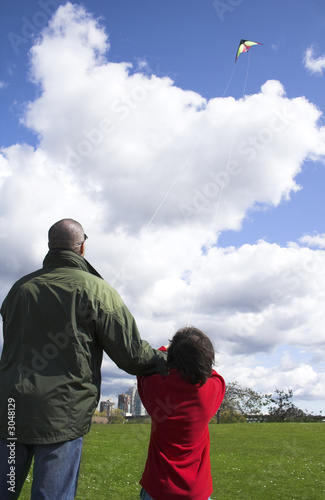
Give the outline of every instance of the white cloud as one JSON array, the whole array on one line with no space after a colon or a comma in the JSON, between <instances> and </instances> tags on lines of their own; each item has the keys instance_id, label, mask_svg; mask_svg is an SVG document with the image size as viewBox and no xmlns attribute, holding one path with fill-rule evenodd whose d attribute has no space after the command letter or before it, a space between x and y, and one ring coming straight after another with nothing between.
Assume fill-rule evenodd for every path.
<instances>
[{"instance_id":1,"label":"white cloud","mask_svg":"<svg viewBox=\"0 0 325 500\"><path fill-rule=\"evenodd\" d=\"M300 238L300 242L305 244L310 247L318 247L322 249L325 248L325 234L317 234L313 235L305 235Z\"/></svg>"},{"instance_id":2,"label":"white cloud","mask_svg":"<svg viewBox=\"0 0 325 500\"><path fill-rule=\"evenodd\" d=\"M314 47L310 47L306 49L304 56L304 64L307 70L308 69L311 73L315 73L321 75L325 69L325 55L320 56L318 57L314 57Z\"/></svg>"},{"instance_id":3,"label":"white cloud","mask_svg":"<svg viewBox=\"0 0 325 500\"><path fill-rule=\"evenodd\" d=\"M217 248L217 236L224 230L239 230L249 210L278 205L300 189L296 177L306 159L322 159L325 152L324 131L318 125L320 111L303 97L288 99L281 82L267 81L258 93L241 99L217 98L207 101L197 93L177 88L169 78L133 71L129 63L112 63L104 57L109 48L108 37L98 23L80 7L68 4L60 8L32 50L31 76L39 87L38 97L27 105L23 122L39 136L37 149L25 144L16 144L2 151L0 167L1 212L0 231L2 250L2 298L14 280L39 266L47 249L46 235L50 224L66 216L80 220L88 234L87 257L105 278L117 288L136 317L143 337L156 347L165 343L179 327L190 321L210 334L220 355L220 367L230 380L236 378L263 390L269 380L280 381L287 368L281 363L272 368L262 368L255 357L263 353L270 357L284 345L296 348L301 345L310 356L317 350L320 357L312 370L320 382L322 375L320 362L324 357L324 253L294 243L285 248L263 241L237 248ZM110 360L105 360L103 386L109 392L129 380ZM315 241L306 236L300 241L310 246ZM270 378L271 369L276 369L279 379ZM147 70L146 64L139 64L140 70ZM310 376L304 388L310 388Z\"/></svg>"},{"instance_id":4,"label":"white cloud","mask_svg":"<svg viewBox=\"0 0 325 500\"><path fill-rule=\"evenodd\" d=\"M153 223L161 225L212 220L218 208L215 230L238 229L248 209L257 203L277 205L299 188L294 180L306 156L319 154L314 143L324 142L316 125L320 112L304 98L288 99L280 82L270 81L263 86L260 93L240 100L216 98L207 102L198 94L175 87L170 79L129 72L130 65L126 63L110 63L97 56L96 48L103 53L107 48L105 37L101 29L98 36L85 36L94 26L80 8L61 9L37 46L32 49L32 73L42 89L39 99L29 103L24 122L39 135L42 147L57 161L74 170L77 178L104 203L109 225L126 227L128 231L140 230L155 212L160 202L168 196ZM62 10L65 16L64 29L59 29ZM101 43L93 44L98 37ZM222 193L222 203L217 202Z\"/></svg>"}]
</instances>

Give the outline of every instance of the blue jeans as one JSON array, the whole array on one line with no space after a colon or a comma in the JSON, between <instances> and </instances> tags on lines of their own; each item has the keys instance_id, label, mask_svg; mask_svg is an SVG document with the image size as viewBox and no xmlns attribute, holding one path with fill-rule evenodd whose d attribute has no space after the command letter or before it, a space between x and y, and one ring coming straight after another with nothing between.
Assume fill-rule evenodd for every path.
<instances>
[{"instance_id":1,"label":"blue jeans","mask_svg":"<svg viewBox=\"0 0 325 500\"><path fill-rule=\"evenodd\" d=\"M153 498L142 488L140 492L140 500L153 500Z\"/></svg>"},{"instance_id":2,"label":"blue jeans","mask_svg":"<svg viewBox=\"0 0 325 500\"><path fill-rule=\"evenodd\" d=\"M0 496L1 500L13 500L17 499L29 471L34 456L33 478L31 494L31 500L73 500L75 496L77 487L81 456L82 444L83 438L81 437L74 440L60 443L39 445L27 445L14 441L0 439Z\"/></svg>"},{"instance_id":3,"label":"blue jeans","mask_svg":"<svg viewBox=\"0 0 325 500\"><path fill-rule=\"evenodd\" d=\"M140 500L155 500L142 488L140 492ZM211 500L211 497L210 497L206 500Z\"/></svg>"}]
</instances>

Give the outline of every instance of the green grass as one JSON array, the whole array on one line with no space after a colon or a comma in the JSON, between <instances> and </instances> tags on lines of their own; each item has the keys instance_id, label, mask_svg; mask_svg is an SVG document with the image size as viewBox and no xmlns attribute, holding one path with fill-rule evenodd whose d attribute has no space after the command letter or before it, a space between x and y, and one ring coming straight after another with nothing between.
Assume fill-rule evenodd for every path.
<instances>
[{"instance_id":1,"label":"green grass","mask_svg":"<svg viewBox=\"0 0 325 500\"><path fill-rule=\"evenodd\" d=\"M271 423L269 424L227 424L210 426L211 446L211 462L214 487L213 499L224 500L248 499L253 500L270 500L274 499L289 500L325 500L325 423ZM142 424L107 425L94 424L89 434L85 436L77 497L77 500L138 500L140 488L138 483L144 467L150 434L150 425ZM29 500L30 480L25 485L20 499Z\"/></svg>"},{"instance_id":2,"label":"green grass","mask_svg":"<svg viewBox=\"0 0 325 500\"><path fill-rule=\"evenodd\" d=\"M325 498L325 458L324 454L325 438L325 424L271 423L273 424L232 424L216 426L210 429L211 439L211 462L214 484L215 496L218 500L229 499L247 499L316 500Z\"/></svg>"}]
</instances>

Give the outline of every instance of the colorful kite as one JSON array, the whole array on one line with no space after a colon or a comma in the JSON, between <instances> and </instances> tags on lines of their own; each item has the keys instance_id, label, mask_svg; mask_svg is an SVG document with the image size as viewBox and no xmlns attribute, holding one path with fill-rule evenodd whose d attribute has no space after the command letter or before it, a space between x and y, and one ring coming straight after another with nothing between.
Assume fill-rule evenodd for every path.
<instances>
[{"instance_id":1,"label":"colorful kite","mask_svg":"<svg viewBox=\"0 0 325 500\"><path fill-rule=\"evenodd\" d=\"M239 55L244 52L248 52L249 49L254 45L261 45L261 43L247 40L241 39L240 43L239 44L236 56L235 63L237 60Z\"/></svg>"}]
</instances>

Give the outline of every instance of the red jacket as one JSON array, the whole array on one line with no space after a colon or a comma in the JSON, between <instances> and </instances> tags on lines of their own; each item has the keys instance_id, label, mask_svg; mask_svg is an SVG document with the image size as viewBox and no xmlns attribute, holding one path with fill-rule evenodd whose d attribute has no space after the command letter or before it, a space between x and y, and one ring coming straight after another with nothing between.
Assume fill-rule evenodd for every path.
<instances>
[{"instance_id":1,"label":"red jacket","mask_svg":"<svg viewBox=\"0 0 325 500\"><path fill-rule=\"evenodd\" d=\"M146 465L140 484L154 500L207 500L213 491L210 461L210 439L208 427L209 421L216 413L223 399L225 391L225 383L222 377L213 370L212 375L202 387L188 383L181 379L176 370L172 370L168 376L156 375L138 378L138 388L141 399L152 420L151 435Z\"/></svg>"}]
</instances>

